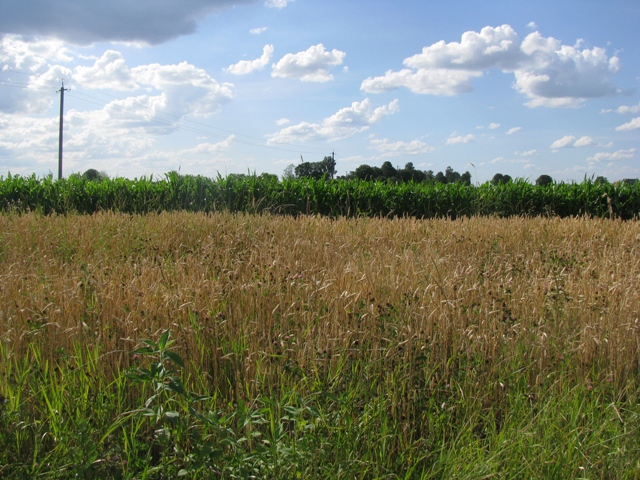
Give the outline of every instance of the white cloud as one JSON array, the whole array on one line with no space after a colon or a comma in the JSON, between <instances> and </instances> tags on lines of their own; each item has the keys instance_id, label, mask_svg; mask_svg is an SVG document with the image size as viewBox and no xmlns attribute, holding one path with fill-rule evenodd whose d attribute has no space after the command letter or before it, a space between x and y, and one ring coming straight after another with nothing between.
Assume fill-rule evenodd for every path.
<instances>
[{"instance_id":1,"label":"white cloud","mask_svg":"<svg viewBox=\"0 0 640 480\"><path fill-rule=\"evenodd\" d=\"M528 28L533 29L537 29L538 27L536 23L537 22L532 21L527 24L527 26Z\"/></svg>"},{"instance_id":2,"label":"white cloud","mask_svg":"<svg viewBox=\"0 0 640 480\"><path fill-rule=\"evenodd\" d=\"M532 156L538 153L536 149L533 149L531 150L521 152L517 151L516 150L515 155L522 156Z\"/></svg>"},{"instance_id":3,"label":"white cloud","mask_svg":"<svg viewBox=\"0 0 640 480\"><path fill-rule=\"evenodd\" d=\"M514 127L510 129L505 133L508 135L512 135L522 130L522 127Z\"/></svg>"},{"instance_id":4,"label":"white cloud","mask_svg":"<svg viewBox=\"0 0 640 480\"><path fill-rule=\"evenodd\" d=\"M0 19L0 35L8 33L58 38L74 44L87 45L100 41L131 42L140 42L150 44L158 44L179 36L194 33L198 23L203 17L237 5L254 3L258 0L193 0L182 2L177 7L176 2L148 0L111 0L104 2L97 9L95 3L84 0L66 0L63 5L49 0L31 0L27 2L11 2L3 7ZM285 6L286 0L275 1L274 4Z\"/></svg>"},{"instance_id":5,"label":"white cloud","mask_svg":"<svg viewBox=\"0 0 640 480\"><path fill-rule=\"evenodd\" d=\"M516 82L515 88L531 100L526 104L533 107L539 106L556 107L577 107L587 98L601 97L616 94L619 90L610 82L610 78L620 70L620 59L615 56L608 58L605 49L597 47L581 50L576 47L564 45L552 37L544 38L537 31L528 35L522 43L521 50L524 56L520 67L514 71Z\"/></svg>"},{"instance_id":6,"label":"white cloud","mask_svg":"<svg viewBox=\"0 0 640 480\"><path fill-rule=\"evenodd\" d=\"M550 147L552 149L568 148L568 147L572 146L576 139L576 137L567 135L553 142Z\"/></svg>"},{"instance_id":7,"label":"white cloud","mask_svg":"<svg viewBox=\"0 0 640 480\"><path fill-rule=\"evenodd\" d=\"M250 34L255 35L259 35L263 33L268 30L268 27L257 27L249 30Z\"/></svg>"},{"instance_id":8,"label":"white cloud","mask_svg":"<svg viewBox=\"0 0 640 480\"><path fill-rule=\"evenodd\" d=\"M450 145L463 143L464 144L472 142L475 138L474 135L470 134L464 136L453 133L446 141L446 145Z\"/></svg>"},{"instance_id":9,"label":"white cloud","mask_svg":"<svg viewBox=\"0 0 640 480\"><path fill-rule=\"evenodd\" d=\"M588 136L584 136L577 138L571 135L567 135L553 142L550 147L552 149L572 148L589 147L597 145L592 138Z\"/></svg>"},{"instance_id":10,"label":"white cloud","mask_svg":"<svg viewBox=\"0 0 640 480\"><path fill-rule=\"evenodd\" d=\"M136 67L131 70L133 76L139 84L151 86L162 93L164 104L162 108L163 113L179 116L190 115L202 117L206 117L218 111L221 106L232 99L232 84L220 84L203 70L185 62L175 65L167 65L153 64Z\"/></svg>"},{"instance_id":11,"label":"white cloud","mask_svg":"<svg viewBox=\"0 0 640 480\"><path fill-rule=\"evenodd\" d=\"M614 130L618 131L627 131L640 129L640 117L637 117L631 120L631 121L619 126Z\"/></svg>"},{"instance_id":12,"label":"white cloud","mask_svg":"<svg viewBox=\"0 0 640 480\"><path fill-rule=\"evenodd\" d=\"M332 68L342 64L346 53L336 49L328 52L322 43L311 47L305 51L299 52L295 54L289 53L279 60L272 68L272 76L280 78L297 78L304 82L325 82L333 80L334 76L329 73Z\"/></svg>"},{"instance_id":13,"label":"white cloud","mask_svg":"<svg viewBox=\"0 0 640 480\"><path fill-rule=\"evenodd\" d=\"M280 9L285 8L288 4L289 3L293 1L294 0L265 0L265 6L269 8L273 8Z\"/></svg>"},{"instance_id":14,"label":"white cloud","mask_svg":"<svg viewBox=\"0 0 640 480\"><path fill-rule=\"evenodd\" d=\"M275 121L276 125L280 126L285 125L291 122L290 121L288 118L281 118Z\"/></svg>"},{"instance_id":15,"label":"white cloud","mask_svg":"<svg viewBox=\"0 0 640 480\"><path fill-rule=\"evenodd\" d=\"M414 93L432 95L451 96L472 91L470 80L476 77L482 76L482 72L472 72L441 69L422 69L414 72L408 68L397 72L389 71L382 77L371 77L364 80L361 85L361 90L370 93L381 93L398 89L404 87Z\"/></svg>"},{"instance_id":16,"label":"white cloud","mask_svg":"<svg viewBox=\"0 0 640 480\"><path fill-rule=\"evenodd\" d=\"M94 65L89 67L81 66L76 67L73 80L84 87L98 89L110 89L124 91L129 90L133 90L138 87L121 53L113 50L107 50L100 58L95 61Z\"/></svg>"},{"instance_id":17,"label":"white cloud","mask_svg":"<svg viewBox=\"0 0 640 480\"><path fill-rule=\"evenodd\" d=\"M58 40L43 40L36 42L25 41L20 35L6 35L0 38L0 82L18 88L12 89L11 95L0 95L0 111L11 113L41 113L45 111L53 104L55 97L50 94L61 87L61 78L69 79L73 75L70 68L56 63L66 63L71 61L70 51Z\"/></svg>"},{"instance_id":18,"label":"white cloud","mask_svg":"<svg viewBox=\"0 0 640 480\"><path fill-rule=\"evenodd\" d=\"M377 93L404 87L415 93L439 95L455 95L472 91L471 80L483 75L483 70L494 67L503 68L513 67L518 56L517 35L510 26L504 25L496 28L488 27L483 28L480 33L470 31L463 34L460 42L447 43L440 41L428 47L424 47L421 53L405 59L403 63L407 68L397 72L387 71L385 76L369 78L362 83L361 89L368 92Z\"/></svg>"},{"instance_id":19,"label":"white cloud","mask_svg":"<svg viewBox=\"0 0 640 480\"><path fill-rule=\"evenodd\" d=\"M640 111L640 104L636 105L628 106L621 106L616 109L616 113L623 114L632 114L639 113Z\"/></svg>"},{"instance_id":20,"label":"white cloud","mask_svg":"<svg viewBox=\"0 0 640 480\"><path fill-rule=\"evenodd\" d=\"M159 161L167 155L173 156L162 165L176 165L176 151L165 153L155 150L159 136L170 134L181 128L187 117L208 117L232 100L232 85L219 83L204 71L186 62L175 65L152 64L129 68L120 52L108 50L98 57L88 57L66 49L57 41L35 39L32 44L17 36L6 36L0 40L0 60L6 67L0 69L0 81L16 85L9 96L0 96L0 154L10 157L13 165L24 165L23 169L11 167L12 173L28 173L35 170L55 169L58 135L58 117L55 113L49 118L41 117L60 97L54 93L60 86L60 79L65 78L65 87L72 89L66 104L65 123L65 173L93 168L111 171L121 169L127 176L146 173L158 166L154 159ZM94 89L130 91L129 96L113 100L93 110L77 111L78 102L90 98L92 103L100 102ZM212 151L222 151L226 143L210 144L198 146L202 161L213 158ZM63 62L80 63L73 70L59 63ZM149 158L151 163L147 166L140 163ZM84 87L92 88L90 95Z\"/></svg>"},{"instance_id":21,"label":"white cloud","mask_svg":"<svg viewBox=\"0 0 640 480\"><path fill-rule=\"evenodd\" d=\"M594 140L591 137L587 136L583 136L576 140L576 141L573 146L577 148L584 147L588 147L595 146L596 144Z\"/></svg>"},{"instance_id":22,"label":"white cloud","mask_svg":"<svg viewBox=\"0 0 640 480\"><path fill-rule=\"evenodd\" d=\"M500 127L500 124L498 123L491 123L488 128L492 130L496 129Z\"/></svg>"},{"instance_id":23,"label":"white cloud","mask_svg":"<svg viewBox=\"0 0 640 480\"><path fill-rule=\"evenodd\" d=\"M373 109L370 99L366 99L361 102L353 102L351 106L342 109L333 115L325 119L320 123L303 122L283 129L276 133L269 136L268 144L279 144L297 141L301 142L317 140L330 141L349 137L366 130L387 116L394 114L399 110L398 101L394 99L390 104Z\"/></svg>"},{"instance_id":24,"label":"white cloud","mask_svg":"<svg viewBox=\"0 0 640 480\"><path fill-rule=\"evenodd\" d=\"M637 150L636 148L632 148L625 150L619 150L615 152L600 152L591 157L587 159L590 162L612 161L621 160L626 160L635 157Z\"/></svg>"},{"instance_id":25,"label":"white cloud","mask_svg":"<svg viewBox=\"0 0 640 480\"><path fill-rule=\"evenodd\" d=\"M258 70L262 70L270 61L274 51L274 45L265 45L263 48L263 53L260 58L253 60L242 60L235 64L229 66L225 71L235 75L246 75Z\"/></svg>"},{"instance_id":26,"label":"white cloud","mask_svg":"<svg viewBox=\"0 0 640 480\"><path fill-rule=\"evenodd\" d=\"M407 155L411 155L411 156L428 153L434 150L434 148L419 140L414 140L410 142L403 142L401 141L391 142L386 138L382 139L372 139L371 144L373 148L382 153L381 157L391 157Z\"/></svg>"},{"instance_id":27,"label":"white cloud","mask_svg":"<svg viewBox=\"0 0 640 480\"><path fill-rule=\"evenodd\" d=\"M516 80L514 88L528 98L527 106L568 107L578 106L587 98L599 97L616 94L619 90L609 81L620 69L619 59L615 56L609 58L603 48L579 50L579 43L575 46L568 46L551 37L545 38L537 32L531 33L521 43L515 31L508 24L497 27L485 27L479 33L471 31L463 33L460 42L447 43L440 41L424 48L421 53L405 59L403 63L406 68L398 71L388 70L384 76L370 77L361 82L361 90L372 93L379 93L405 87L416 94L455 95L472 91L472 80L483 75L488 70L497 69L514 74Z\"/></svg>"}]
</instances>

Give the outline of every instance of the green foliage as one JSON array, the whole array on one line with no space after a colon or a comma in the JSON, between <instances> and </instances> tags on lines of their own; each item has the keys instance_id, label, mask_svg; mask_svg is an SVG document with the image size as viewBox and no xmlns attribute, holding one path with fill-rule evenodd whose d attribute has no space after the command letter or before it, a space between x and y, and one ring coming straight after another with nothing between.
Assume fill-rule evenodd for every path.
<instances>
[{"instance_id":1,"label":"green foliage","mask_svg":"<svg viewBox=\"0 0 640 480\"><path fill-rule=\"evenodd\" d=\"M55 369L36 346L30 347L30 358L19 361L2 350L7 383L0 411L0 475L4 478L388 478L482 478L506 475L521 478L636 478L640 471L637 435L639 425L638 388L633 379L618 393L608 381L576 383L568 380L573 370L570 352L555 372L530 385L528 377L538 361L525 354L527 348L503 354L498 384L478 382L491 368L479 352L454 352L445 364L429 363L430 347L413 346L416 356L411 364L395 360L395 345L383 348L377 361L368 361L366 345L336 351L332 367L304 372L298 368L277 378L278 385L266 385L256 397L243 395L232 403L215 395L203 397L187 391L180 378L184 363L174 349L168 330L156 342L148 340L134 352L140 365L148 359L148 366L133 366L109 383L105 381L97 352L74 351L71 356L89 361L76 369L61 351ZM127 396L135 400L140 386L151 394L139 408L125 412ZM386 320L390 325L399 320L390 309ZM207 372L196 372L204 380Z\"/></svg>"},{"instance_id":2,"label":"green foliage","mask_svg":"<svg viewBox=\"0 0 640 480\"><path fill-rule=\"evenodd\" d=\"M295 167L295 176L298 178L306 178L318 180L324 179L328 180L333 179L336 172L336 162L332 156L325 156L322 162L303 162Z\"/></svg>"},{"instance_id":3,"label":"green foliage","mask_svg":"<svg viewBox=\"0 0 640 480\"><path fill-rule=\"evenodd\" d=\"M194 212L226 211L255 213L266 212L289 215L316 214L335 216L377 216L429 218L483 215L571 216L582 215L631 219L640 216L640 182L611 183L586 179L581 183L548 183L540 176L535 186L521 179L511 180L508 176L477 186L470 185L470 176L456 174L449 168L446 173L439 172L429 183L430 172L425 172L425 181L413 181L421 176L409 163L405 169L397 171L388 165L401 179L395 182L355 179L284 178L281 182L275 175L231 175L215 179L169 172L163 179L143 178L133 180L118 178L93 182L77 176L55 181L50 176L45 178L10 176L0 179L0 209L7 212L40 212L47 215L72 213L87 214L105 210L133 214L180 210ZM370 179L377 173L362 166L359 175ZM401 181L410 174L414 175L413 180Z\"/></svg>"},{"instance_id":4,"label":"green foliage","mask_svg":"<svg viewBox=\"0 0 640 480\"><path fill-rule=\"evenodd\" d=\"M497 173L497 175L496 173L490 182L494 185L503 185L513 181L512 180L512 179L509 175Z\"/></svg>"},{"instance_id":5,"label":"green foliage","mask_svg":"<svg viewBox=\"0 0 640 480\"><path fill-rule=\"evenodd\" d=\"M544 174L543 174L536 179L536 185L539 186L546 186L551 185L553 184L553 180L551 176Z\"/></svg>"},{"instance_id":6,"label":"green foliage","mask_svg":"<svg viewBox=\"0 0 640 480\"><path fill-rule=\"evenodd\" d=\"M357 167L355 171L349 173L344 178L348 180L352 180L357 179L371 181L384 181L388 183L405 183L409 182L418 183L438 183L442 184L455 183L461 183L465 185L471 185L471 175L468 171L462 174L449 167L444 172L439 172L434 175L433 171L422 171L415 168L412 162L408 162L404 168L396 169L389 161L385 161L381 167L372 167L366 164Z\"/></svg>"}]
</instances>

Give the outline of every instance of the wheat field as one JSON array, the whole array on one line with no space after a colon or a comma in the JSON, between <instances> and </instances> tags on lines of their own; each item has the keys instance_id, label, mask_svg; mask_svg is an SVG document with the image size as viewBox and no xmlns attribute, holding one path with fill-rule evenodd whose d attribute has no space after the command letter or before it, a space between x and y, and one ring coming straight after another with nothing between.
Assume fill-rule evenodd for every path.
<instances>
[{"instance_id":1,"label":"wheat field","mask_svg":"<svg viewBox=\"0 0 640 480\"><path fill-rule=\"evenodd\" d=\"M125 370L137 364L135 350L143 339L156 339L168 329L185 364L181 374L187 387L210 396L211 408L232 408L266 398L283 399L291 390L307 399L321 391L344 399L341 408L349 426L376 404L379 417L372 430L389 429L385 456L405 451L400 467L384 466L382 452L361 478L433 478L476 465L473 475L500 471L508 461L471 461L463 453L457 462L442 453L463 429L473 441L503 441L516 402L533 415L523 428L540 429L534 413L571 391L581 398L599 391L593 410L624 426L623 440L637 441L640 338L640 224L635 221L542 218L392 219L339 219L233 214L162 213L141 216L101 213L89 216L0 215L0 377L4 385L5 412L21 412L23 422L38 421L37 395L15 379L26 365L47 365L53 376L81 370L90 373L86 393L101 385L114 389ZM627 448L611 465L606 458L611 450L584 453L584 468L605 479L612 471L628 476L640 468ZM121 408L133 410L144 392L134 386L122 389ZM531 453L530 462L512 461L528 467L520 472L534 479L537 463L558 452ZM16 436L6 435L17 464L21 462ZM33 440L22 440L23 452L34 461ZM435 431L444 436L439 450L428 446ZM121 412L101 413L104 422L114 421ZM18 428L6 414L7 433ZM343 429L335 442L351 442ZM607 434L595 432L598 441L605 441Z\"/></svg>"}]
</instances>

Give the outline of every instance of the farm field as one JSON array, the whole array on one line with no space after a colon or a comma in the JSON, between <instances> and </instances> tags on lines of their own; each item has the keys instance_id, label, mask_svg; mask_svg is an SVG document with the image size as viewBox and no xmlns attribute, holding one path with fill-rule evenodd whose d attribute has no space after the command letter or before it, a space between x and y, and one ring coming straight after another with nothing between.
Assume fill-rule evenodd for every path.
<instances>
[{"instance_id":1,"label":"farm field","mask_svg":"<svg viewBox=\"0 0 640 480\"><path fill-rule=\"evenodd\" d=\"M184 212L133 214L102 212L91 215L1 214L0 225L0 478L330 478L334 479L529 478L639 478L640 471L640 222L585 218L470 217L456 219L340 218Z\"/></svg>"}]
</instances>

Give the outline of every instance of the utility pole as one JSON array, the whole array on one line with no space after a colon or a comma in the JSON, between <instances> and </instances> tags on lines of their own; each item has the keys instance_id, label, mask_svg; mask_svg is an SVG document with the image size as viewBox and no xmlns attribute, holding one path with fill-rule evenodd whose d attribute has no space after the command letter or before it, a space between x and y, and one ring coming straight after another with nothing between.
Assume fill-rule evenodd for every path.
<instances>
[{"instance_id":1,"label":"utility pole","mask_svg":"<svg viewBox=\"0 0 640 480\"><path fill-rule=\"evenodd\" d=\"M63 148L63 123L64 101L64 92L70 90L64 88L64 83L62 80L62 85L59 91L60 95L60 108L59 131L59 151L58 174L58 180L62 179L62 170Z\"/></svg>"}]
</instances>

